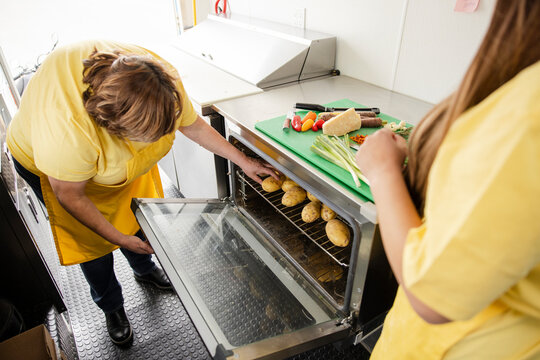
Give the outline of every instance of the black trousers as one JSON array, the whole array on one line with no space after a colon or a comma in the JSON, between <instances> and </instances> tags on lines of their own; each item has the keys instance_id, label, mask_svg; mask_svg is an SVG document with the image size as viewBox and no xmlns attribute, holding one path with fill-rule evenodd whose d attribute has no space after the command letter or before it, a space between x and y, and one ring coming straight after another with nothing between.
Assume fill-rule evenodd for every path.
<instances>
[{"instance_id":1,"label":"black trousers","mask_svg":"<svg viewBox=\"0 0 540 360\"><path fill-rule=\"evenodd\" d=\"M113 252L99 258L80 264L83 273L90 287L90 291L93 301L106 313L113 312L123 307L124 301L121 286L118 281L114 272L114 263ZM144 275L153 271L156 267L150 255L138 254L126 249L120 248L121 251L128 261L134 272L138 275ZM44 204L43 194L41 188L40 178L23 167L17 160L13 158L16 171L28 184L33 190L40 201ZM146 239L140 230L136 235L142 239Z\"/></svg>"}]
</instances>

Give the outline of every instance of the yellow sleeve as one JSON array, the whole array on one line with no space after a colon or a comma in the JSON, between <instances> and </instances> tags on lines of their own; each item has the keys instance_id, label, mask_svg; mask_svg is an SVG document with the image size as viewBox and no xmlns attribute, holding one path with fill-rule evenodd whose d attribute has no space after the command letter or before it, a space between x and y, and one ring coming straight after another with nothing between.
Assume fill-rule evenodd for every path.
<instances>
[{"instance_id":1,"label":"yellow sleeve","mask_svg":"<svg viewBox=\"0 0 540 360\"><path fill-rule=\"evenodd\" d=\"M506 292L540 262L540 167L540 125L527 126L538 122L540 112L519 118L511 118L511 125L504 122L505 114L502 120L497 120L492 117L485 120L482 113L472 116L447 135L448 142L443 143L431 170L425 209L425 221L422 226L409 232L403 255L403 276L405 284L414 295L433 309L452 320L465 320L475 315Z\"/></svg>"},{"instance_id":2,"label":"yellow sleeve","mask_svg":"<svg viewBox=\"0 0 540 360\"><path fill-rule=\"evenodd\" d=\"M65 120L58 116L43 117L43 121L35 121L32 130L32 141L35 165L42 172L47 175L59 180L76 182L90 179L97 174L97 163L99 152L92 143L87 135L78 127L74 121Z\"/></svg>"}]
</instances>

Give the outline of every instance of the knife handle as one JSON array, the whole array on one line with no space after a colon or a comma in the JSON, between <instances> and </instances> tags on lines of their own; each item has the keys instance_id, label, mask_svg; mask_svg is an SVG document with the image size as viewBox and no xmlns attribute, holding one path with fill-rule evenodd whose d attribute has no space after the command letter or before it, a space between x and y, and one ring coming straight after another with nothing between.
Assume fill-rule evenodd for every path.
<instances>
[{"instance_id":1,"label":"knife handle","mask_svg":"<svg viewBox=\"0 0 540 360\"><path fill-rule=\"evenodd\" d=\"M326 107L322 106L322 105L306 103L296 103L295 106L295 108L300 109L316 111L322 112L326 111Z\"/></svg>"},{"instance_id":2,"label":"knife handle","mask_svg":"<svg viewBox=\"0 0 540 360\"><path fill-rule=\"evenodd\" d=\"M355 108L355 111L358 112L366 111L367 112L373 112L376 114L380 114L380 109L378 108ZM350 108L343 108L339 107L341 108L327 108L331 111L345 111L349 109Z\"/></svg>"}]
</instances>

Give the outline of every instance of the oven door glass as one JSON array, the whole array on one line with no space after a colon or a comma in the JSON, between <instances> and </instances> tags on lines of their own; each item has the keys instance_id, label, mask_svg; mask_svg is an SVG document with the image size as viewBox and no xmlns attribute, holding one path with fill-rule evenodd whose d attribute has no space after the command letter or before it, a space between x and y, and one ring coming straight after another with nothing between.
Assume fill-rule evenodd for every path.
<instances>
[{"instance_id":1,"label":"oven door glass","mask_svg":"<svg viewBox=\"0 0 540 360\"><path fill-rule=\"evenodd\" d=\"M173 199L134 199L133 210L141 227L210 352L214 357L256 358L279 352L284 355L295 353L294 349L306 350L306 344L313 343L312 347L331 341L345 337L348 331L347 325L337 325L336 315L306 291L282 265L261 245L263 235L234 207L223 201Z\"/></svg>"}]
</instances>

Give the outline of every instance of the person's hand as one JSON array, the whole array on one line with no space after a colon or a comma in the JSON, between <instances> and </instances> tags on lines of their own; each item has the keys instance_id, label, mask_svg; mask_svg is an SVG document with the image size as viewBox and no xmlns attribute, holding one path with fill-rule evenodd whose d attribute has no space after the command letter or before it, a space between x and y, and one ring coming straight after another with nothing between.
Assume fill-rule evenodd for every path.
<instances>
[{"instance_id":1,"label":"person's hand","mask_svg":"<svg viewBox=\"0 0 540 360\"><path fill-rule=\"evenodd\" d=\"M404 161L407 155L407 145L406 140L402 137L393 133L391 130L384 128L368 136L358 151L355 158L357 164L360 170L368 179L370 183L376 179L381 174L397 170L401 172Z\"/></svg>"},{"instance_id":2,"label":"person's hand","mask_svg":"<svg viewBox=\"0 0 540 360\"><path fill-rule=\"evenodd\" d=\"M245 174L258 183L261 184L263 180L258 176L263 174L269 175L273 177L277 180L280 180L277 170L272 166L266 162L260 159L253 158L246 155L241 164L237 164L241 167Z\"/></svg>"},{"instance_id":3,"label":"person's hand","mask_svg":"<svg viewBox=\"0 0 540 360\"><path fill-rule=\"evenodd\" d=\"M124 239L120 245L121 247L136 253L141 254L153 254L154 250L153 249L148 242L149 241L144 241L140 238L136 236L132 236L126 235Z\"/></svg>"}]
</instances>

